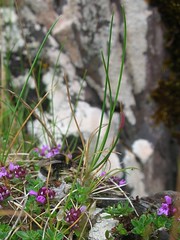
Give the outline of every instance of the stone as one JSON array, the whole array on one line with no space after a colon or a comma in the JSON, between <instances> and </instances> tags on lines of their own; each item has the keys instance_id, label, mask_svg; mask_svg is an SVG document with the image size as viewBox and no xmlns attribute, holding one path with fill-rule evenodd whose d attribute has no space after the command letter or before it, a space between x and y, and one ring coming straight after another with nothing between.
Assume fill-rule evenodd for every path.
<instances>
[{"instance_id":1,"label":"stone","mask_svg":"<svg viewBox=\"0 0 180 240\"><path fill-rule=\"evenodd\" d=\"M96 223L93 227L89 232L88 240L98 240L96 239L106 240L105 233L108 229L110 231L112 228L118 225L118 220L112 219L113 218L107 219L104 217L108 215L106 213L102 213L98 218Z\"/></svg>"},{"instance_id":2,"label":"stone","mask_svg":"<svg viewBox=\"0 0 180 240\"><path fill-rule=\"evenodd\" d=\"M72 113L69 107L65 78L67 79L73 107L75 106L79 97L76 112L76 116L86 141L96 129L100 118L106 77L101 57L102 50L106 58L109 27L112 11L114 11L114 17L111 52L109 78L111 82L113 99L116 91L122 55L123 27L122 15L119 1L87 0L61 1L40 0L36 1L23 0L19 2L19 17L14 8L0 8L1 14L6 13L2 20L3 37L0 43L3 53L8 48L3 44L6 36L10 38L9 45L13 52L10 61L11 71L14 87L21 88L26 79L29 68L29 59L34 59L41 43L50 27L60 14L60 19L50 35L44 47L37 65L37 70L42 62L42 70L40 78L41 94L48 92L44 109L44 118L49 130L53 131L52 121L56 129L54 138L60 143L63 132L65 134ZM176 150L170 150L171 148L176 149L177 145L173 143L170 135L163 125L155 126L151 117L156 107L150 97L150 92L156 85L161 72L164 54L163 39L163 32L160 16L156 8L150 7L147 2L140 0L131 4L129 0L120 2L124 4L127 20L127 45L123 76L118 101L123 103L125 118L125 124L116 151L121 154L111 154L113 168L134 167L138 169L129 174L125 174L133 196L138 195L142 196L166 189L175 187L176 165ZM119 110L117 106L106 148L111 144L118 130L120 119ZM43 131L37 119L33 124L29 123L27 128L31 133L33 128L35 134L40 140L40 144L44 143ZM38 76L33 76L29 81L28 86L30 90L28 102L29 104L38 99L32 97L34 90L34 81ZM68 133L78 135L77 126L73 120ZM107 96L107 102L104 123L108 123L110 103ZM12 16L11 21L12 29L7 25L8 16ZM18 59L19 53L22 53L23 73L20 68L22 59ZM19 22L20 17L23 24L20 26ZM82 91L79 93L83 83ZM40 114L38 109L36 114Z\"/></svg>"}]
</instances>

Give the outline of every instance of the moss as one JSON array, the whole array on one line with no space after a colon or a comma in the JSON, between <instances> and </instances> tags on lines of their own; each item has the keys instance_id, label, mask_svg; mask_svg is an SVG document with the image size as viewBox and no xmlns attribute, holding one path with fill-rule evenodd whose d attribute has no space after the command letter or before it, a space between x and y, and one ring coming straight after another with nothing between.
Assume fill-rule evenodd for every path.
<instances>
[{"instance_id":1,"label":"moss","mask_svg":"<svg viewBox=\"0 0 180 240\"><path fill-rule=\"evenodd\" d=\"M161 78L158 83L158 87L153 91L151 95L153 99L154 99L158 106L156 111L153 117L157 123L163 122L172 132L174 136L180 140L180 132L179 128L180 118L180 72L180 37L180 4L179 0L149 0L150 7L151 6L157 7L164 25L164 33L165 43L166 57L163 68L164 70L162 73Z\"/></svg>"}]
</instances>

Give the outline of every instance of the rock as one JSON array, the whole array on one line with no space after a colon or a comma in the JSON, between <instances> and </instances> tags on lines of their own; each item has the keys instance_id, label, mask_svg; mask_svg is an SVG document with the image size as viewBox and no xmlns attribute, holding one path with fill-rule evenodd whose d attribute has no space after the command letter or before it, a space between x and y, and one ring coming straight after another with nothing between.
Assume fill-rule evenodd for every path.
<instances>
[{"instance_id":1,"label":"rock","mask_svg":"<svg viewBox=\"0 0 180 240\"><path fill-rule=\"evenodd\" d=\"M10 64L13 83L8 83L21 91L22 85L26 79L29 68L29 59L34 59L41 43L48 29L61 13L60 20L48 38L36 67L36 73L42 67L39 79L41 88L41 98L45 92L49 91L49 95L43 104L45 120L49 130L53 130L52 121L56 129L54 137L57 141L61 141L62 136L66 131L72 113L67 98L67 92L63 77L67 77L73 108L79 96L76 112L76 116L85 138L87 139L97 127L101 114L105 80L105 73L101 58L101 49L104 53L106 58L109 27L112 11L114 11L114 18L112 39L109 77L111 82L113 98L117 87L122 54L123 32L123 25L121 9L118 1L88 0L60 1L41 0L37 1L23 0L19 2L19 15L17 15L15 9L1 8L1 13L5 13L2 24L3 32L3 39L0 43L3 53L7 49L5 36L9 38L9 47L12 51ZM134 3L127 1L121 1L125 7L127 22L127 49L121 88L118 100L123 102L126 121L116 150L120 155L113 153L111 157L113 168L134 167L138 169L126 175L133 196L142 196L167 189L173 189L175 185L175 178L177 170L176 163L176 153L177 145L173 142L169 133L163 125L155 126L151 117L156 107L150 98L150 92L156 85L161 72L164 54L163 39L163 32L160 16L156 8L151 7L144 1L140 0ZM106 147L111 144L118 130L120 118L118 109L113 120L109 138ZM38 121L34 119L33 126L29 122L28 129L30 133L33 129L36 136L44 143L43 131ZM29 90L28 103L37 102L33 81L38 78L37 74L28 81ZM74 120L69 129L69 134L78 135L77 127ZM107 105L104 119L104 123L108 123L109 115L109 102L107 96ZM86 76L80 96L79 91L86 71ZM22 27L18 22L21 17ZM12 16L9 24L8 16ZM59 49L64 47L59 55ZM22 29L25 36L22 36ZM28 50L25 47L25 40Z\"/></svg>"},{"instance_id":2,"label":"rock","mask_svg":"<svg viewBox=\"0 0 180 240\"><path fill-rule=\"evenodd\" d=\"M91 229L89 233L89 235L88 240L98 240L96 239L102 240L106 240L105 233L108 229L110 231L112 228L118 225L118 220L116 220L109 218L111 219L106 219L107 214L103 213L98 217L96 224L91 228Z\"/></svg>"}]
</instances>

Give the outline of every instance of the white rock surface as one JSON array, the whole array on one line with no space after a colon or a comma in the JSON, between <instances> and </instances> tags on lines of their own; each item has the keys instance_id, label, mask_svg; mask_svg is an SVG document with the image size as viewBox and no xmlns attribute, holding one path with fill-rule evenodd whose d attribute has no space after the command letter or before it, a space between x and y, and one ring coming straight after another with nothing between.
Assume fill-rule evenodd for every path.
<instances>
[{"instance_id":1,"label":"white rock surface","mask_svg":"<svg viewBox=\"0 0 180 240\"><path fill-rule=\"evenodd\" d=\"M123 162L125 166L125 168L132 168L132 170L127 172L129 173L126 175L126 179L129 187L133 189L132 190L131 195L134 197L139 196L139 197L148 195L145 189L144 180L145 176L141 168L141 166L137 161L134 154L131 152L127 150L125 152L125 157L123 158Z\"/></svg>"},{"instance_id":2,"label":"white rock surface","mask_svg":"<svg viewBox=\"0 0 180 240\"><path fill-rule=\"evenodd\" d=\"M105 213L101 213L96 223L92 228L89 233L89 235L88 240L106 240L105 233L107 230L111 230L113 227L117 226L119 221L117 220L111 219L111 218L109 219L103 218L108 215Z\"/></svg>"},{"instance_id":3,"label":"white rock surface","mask_svg":"<svg viewBox=\"0 0 180 240\"><path fill-rule=\"evenodd\" d=\"M135 141L132 145L132 150L135 155L140 158L141 161L144 165L147 162L154 152L154 150L152 144L153 143L151 143L145 139L139 139Z\"/></svg>"}]
</instances>

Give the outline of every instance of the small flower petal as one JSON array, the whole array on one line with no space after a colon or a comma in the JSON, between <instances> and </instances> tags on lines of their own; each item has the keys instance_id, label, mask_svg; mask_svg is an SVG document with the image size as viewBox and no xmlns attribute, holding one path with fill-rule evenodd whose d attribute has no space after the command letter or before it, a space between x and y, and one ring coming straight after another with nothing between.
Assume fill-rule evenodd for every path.
<instances>
[{"instance_id":1,"label":"small flower petal","mask_svg":"<svg viewBox=\"0 0 180 240\"><path fill-rule=\"evenodd\" d=\"M8 174L8 173L5 167L1 167L0 172L0 178L3 177L7 176Z\"/></svg>"},{"instance_id":2,"label":"small flower petal","mask_svg":"<svg viewBox=\"0 0 180 240\"><path fill-rule=\"evenodd\" d=\"M30 190L29 193L29 195L38 196L38 193L36 191L32 190Z\"/></svg>"},{"instance_id":3,"label":"small flower petal","mask_svg":"<svg viewBox=\"0 0 180 240\"><path fill-rule=\"evenodd\" d=\"M172 198L171 197L167 195L167 196L164 197L165 200L168 205L172 204Z\"/></svg>"},{"instance_id":4,"label":"small flower petal","mask_svg":"<svg viewBox=\"0 0 180 240\"><path fill-rule=\"evenodd\" d=\"M40 195L38 196L37 196L36 200L38 203L45 204L46 202L46 198L44 196Z\"/></svg>"},{"instance_id":5,"label":"small flower petal","mask_svg":"<svg viewBox=\"0 0 180 240\"><path fill-rule=\"evenodd\" d=\"M119 186L123 186L126 185L126 180L125 179L121 179L119 182Z\"/></svg>"},{"instance_id":6,"label":"small flower petal","mask_svg":"<svg viewBox=\"0 0 180 240\"><path fill-rule=\"evenodd\" d=\"M105 170L104 172L103 170L100 174L101 177L104 177L106 174Z\"/></svg>"},{"instance_id":7,"label":"small flower petal","mask_svg":"<svg viewBox=\"0 0 180 240\"><path fill-rule=\"evenodd\" d=\"M84 204L83 206L80 207L80 211L83 212L85 212L87 208Z\"/></svg>"},{"instance_id":8,"label":"small flower petal","mask_svg":"<svg viewBox=\"0 0 180 240\"><path fill-rule=\"evenodd\" d=\"M169 215L169 207L167 203L162 203L160 208L158 209L157 214L159 215L163 215L163 214L167 216Z\"/></svg>"}]
</instances>

